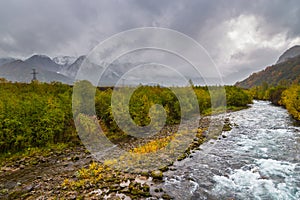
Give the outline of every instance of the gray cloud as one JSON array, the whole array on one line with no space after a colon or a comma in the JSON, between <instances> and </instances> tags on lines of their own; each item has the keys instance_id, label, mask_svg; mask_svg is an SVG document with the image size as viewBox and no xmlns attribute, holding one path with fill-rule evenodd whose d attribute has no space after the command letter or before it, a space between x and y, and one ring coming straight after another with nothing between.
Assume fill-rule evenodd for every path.
<instances>
[{"instance_id":1,"label":"gray cloud","mask_svg":"<svg viewBox=\"0 0 300 200\"><path fill-rule=\"evenodd\" d=\"M167 0L163 1L131 0L126 1L116 0L89 1L79 0L51 0L47 1L29 0L23 1L12 0L8 1L0 1L0 57L10 56L25 57L35 53L46 54L50 56L63 55L78 55L85 54L103 40L121 31L144 26L154 26L170 28L184 33L193 38L206 48L219 67L227 83L232 83L245 77L245 73L257 71L275 62L281 53L286 49L300 42L300 8L298 0L275 0L271 1L265 0L255 0L251 1L241 0L202 0L180 1Z\"/></svg>"}]
</instances>

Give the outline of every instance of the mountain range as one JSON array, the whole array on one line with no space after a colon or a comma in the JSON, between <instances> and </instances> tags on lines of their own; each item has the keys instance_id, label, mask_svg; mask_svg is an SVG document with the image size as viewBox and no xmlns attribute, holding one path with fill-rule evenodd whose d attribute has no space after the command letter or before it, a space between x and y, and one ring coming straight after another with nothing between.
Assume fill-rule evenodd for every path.
<instances>
[{"instance_id":1,"label":"mountain range","mask_svg":"<svg viewBox=\"0 0 300 200\"><path fill-rule=\"evenodd\" d=\"M50 82L54 81L61 82L68 84L72 84L74 82L74 78L67 75L68 74L61 73L64 69L70 66L71 64L76 62L73 57L69 57L65 56L63 57L58 57L51 59L50 57L43 55L34 55L24 60L12 58L0 58L0 77L15 82L30 82L32 79L32 69L35 69L38 74L37 75L38 80L42 82Z\"/></svg>"},{"instance_id":2,"label":"mountain range","mask_svg":"<svg viewBox=\"0 0 300 200\"><path fill-rule=\"evenodd\" d=\"M100 85L105 85L109 86L114 85L119 81L123 82L125 77L121 77L131 71L136 66L145 64L143 63L131 63L127 62L119 63L115 62L110 64L108 68L104 68L104 66L108 66L107 63L96 64L89 62L85 55L83 55L77 58L70 56L60 56L52 58L45 55L35 55L23 60L9 57L5 58L0 58L0 78L4 78L10 81L17 82L30 82L33 78L32 73L34 68L37 73L37 79L42 82L50 82L54 81L61 82L68 84L73 84L75 80L78 71L84 60L86 67L83 76L78 79L98 80L99 78L96 72L100 69L103 73L101 78ZM260 85L265 82L271 85L276 85L282 82L296 83L300 83L300 46L297 45L285 51L274 65L270 66L259 72L254 73L244 80L236 83L235 85L240 87L247 88ZM149 83L156 78L160 79L162 83L170 82L174 85L178 85L182 84L169 72L162 69L158 66L154 66L154 71L153 69L149 71L147 67L143 68L141 72L132 73L130 77L126 77L127 84L140 83L139 81L145 81ZM199 85L205 85L204 80L199 80L199 78L194 82L194 78L191 78L193 82Z\"/></svg>"},{"instance_id":3,"label":"mountain range","mask_svg":"<svg viewBox=\"0 0 300 200\"><path fill-rule=\"evenodd\" d=\"M92 63L83 55L77 58L69 56L62 56L51 58L45 55L35 55L23 60L11 58L0 58L0 78L4 78L10 81L17 82L31 82L33 77L32 73L34 68L37 73L37 79L42 82L50 82L54 81L61 82L68 84L73 84L75 80L78 71L83 62L85 70L77 79L97 80L100 79L100 82L94 83L92 84L98 84L102 86L109 86L116 85L119 80L119 84L135 85L140 84L155 84L152 80L157 80L164 84L171 83L174 85L183 85L171 72L161 68L161 66L142 66L147 63L140 62L136 63L126 62L114 62L109 64L107 63L102 63L98 64ZM133 71L137 66L139 66L140 71ZM198 78L197 83L201 81L203 86L204 82ZM101 77L99 77L99 71L102 72ZM130 76L126 76L126 74L130 73ZM125 78L121 76L125 75Z\"/></svg>"},{"instance_id":4,"label":"mountain range","mask_svg":"<svg viewBox=\"0 0 300 200\"><path fill-rule=\"evenodd\" d=\"M83 55L77 58L69 56L62 56L51 58L45 55L35 55L23 60L11 58L0 58L0 77L13 82L30 82L33 78L32 73L34 68L37 73L37 79L42 82L51 82L55 81L64 83L69 84L73 84L75 80L78 71L83 62L85 61L85 70L83 76L77 79L98 80L98 75L96 72L103 71L101 79L101 85L106 85L108 86L115 85L120 78L124 74L134 67L136 65L132 63L111 63L108 68L104 71L104 67L109 65L106 63L96 64L89 62L85 55Z\"/></svg>"},{"instance_id":5,"label":"mountain range","mask_svg":"<svg viewBox=\"0 0 300 200\"><path fill-rule=\"evenodd\" d=\"M274 65L266 67L264 70L251 74L249 77L242 81L236 83L235 85L244 88L250 88L256 86L258 86L264 83L268 83L266 84L277 86L275 85L283 84L300 83L300 46L296 45L286 51L279 57L278 61Z\"/></svg>"}]
</instances>

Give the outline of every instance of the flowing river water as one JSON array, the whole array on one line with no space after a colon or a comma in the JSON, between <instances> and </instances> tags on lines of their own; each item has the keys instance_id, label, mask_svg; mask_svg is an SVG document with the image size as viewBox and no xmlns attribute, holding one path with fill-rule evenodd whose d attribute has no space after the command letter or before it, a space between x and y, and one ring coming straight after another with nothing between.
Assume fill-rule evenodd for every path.
<instances>
[{"instance_id":1,"label":"flowing river water","mask_svg":"<svg viewBox=\"0 0 300 200\"><path fill-rule=\"evenodd\" d=\"M226 114L232 123L236 124L231 131L222 133L226 135L217 140L212 140L201 146L201 150L194 153L188 158L180 162L173 163L176 170L166 172L164 182L161 186L168 193L176 199L184 200L185 199L225 199L244 200L249 199L266 200L273 199L283 200L287 199L296 200L300 199L300 129L290 117L286 110L280 107L276 107L265 101L255 101L251 108Z\"/></svg>"}]
</instances>

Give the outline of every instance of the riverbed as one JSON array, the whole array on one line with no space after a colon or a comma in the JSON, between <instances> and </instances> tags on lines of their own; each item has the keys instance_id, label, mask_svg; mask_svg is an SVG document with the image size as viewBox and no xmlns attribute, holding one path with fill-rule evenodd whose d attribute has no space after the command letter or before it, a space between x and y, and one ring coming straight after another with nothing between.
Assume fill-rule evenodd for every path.
<instances>
[{"instance_id":1,"label":"riverbed","mask_svg":"<svg viewBox=\"0 0 300 200\"><path fill-rule=\"evenodd\" d=\"M189 158L182 161L174 163L175 171L169 171L164 174L165 178L161 186L164 190L176 199L232 199L236 200L255 199L270 200L268 199L289 200L300 199L300 128L290 116L284 108L273 106L270 102L262 101L254 101L254 104L248 109L225 114L230 120L235 125L231 131L225 133L217 139L209 141L201 146L201 150L194 153Z\"/></svg>"}]
</instances>

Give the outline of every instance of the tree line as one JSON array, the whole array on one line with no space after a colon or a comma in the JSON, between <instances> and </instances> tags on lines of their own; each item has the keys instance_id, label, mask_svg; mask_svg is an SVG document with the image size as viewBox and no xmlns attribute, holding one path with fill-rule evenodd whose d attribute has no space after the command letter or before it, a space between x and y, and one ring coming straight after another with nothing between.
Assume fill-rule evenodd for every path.
<instances>
[{"instance_id":1,"label":"tree line","mask_svg":"<svg viewBox=\"0 0 300 200\"><path fill-rule=\"evenodd\" d=\"M32 147L44 147L51 144L74 142L79 142L74 123L73 117L79 114L87 116L95 114L101 125L110 139L117 140L126 137L115 121L112 109L112 100L113 88L96 88L86 81L82 81L73 87L78 87L81 94L82 101L78 102L73 97L73 105L80 109L80 113L72 112L72 104L73 86L63 84L58 82L46 83L33 82L29 84L27 83L11 83L1 78L0 83L0 153L15 152L22 151ZM166 113L166 124L170 125L179 123L182 117L195 114L195 106L198 106L199 110L201 114L210 114L212 105L214 104L231 108L238 107L243 107L252 102L252 98L249 92L233 86L226 86L226 99L222 94L219 98L214 96L214 101L211 100L212 93L221 87L215 86L211 88L207 87L193 87L197 105L191 100L191 96L185 95L186 87L178 87L176 91L181 94L180 101L174 93L172 88L166 88L158 86L140 86L134 91L129 100L129 112L132 119L138 126L145 126L149 124L151 120L149 115L150 109L155 115L156 110L151 110L152 106L157 104L162 106ZM119 96L117 100L122 101L123 96ZM184 109L180 108L184 104Z\"/></svg>"},{"instance_id":2,"label":"tree line","mask_svg":"<svg viewBox=\"0 0 300 200\"><path fill-rule=\"evenodd\" d=\"M262 83L262 85L258 86L256 86L250 89L250 92L254 99L263 100L268 100L272 102L272 103L276 105L285 107L290 114L297 120L300 120L300 85L296 83L292 84L287 81L281 81L280 83L275 86L267 84L266 82Z\"/></svg>"}]
</instances>

